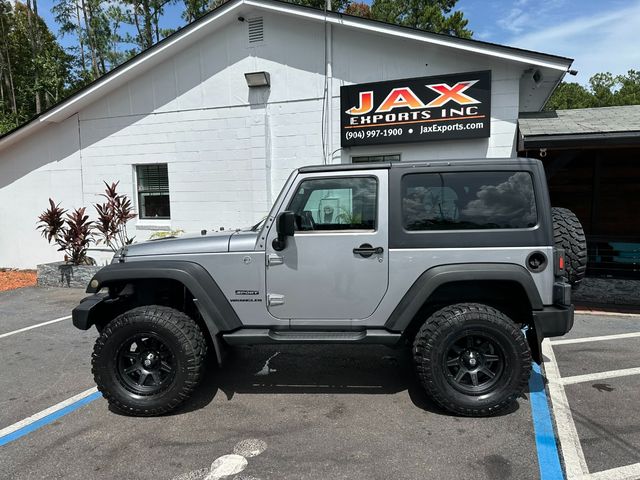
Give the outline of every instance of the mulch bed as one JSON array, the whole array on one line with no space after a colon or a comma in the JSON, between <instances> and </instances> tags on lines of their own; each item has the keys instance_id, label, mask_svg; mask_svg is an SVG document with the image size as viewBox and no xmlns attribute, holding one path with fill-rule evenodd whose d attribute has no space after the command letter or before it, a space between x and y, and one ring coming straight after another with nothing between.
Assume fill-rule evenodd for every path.
<instances>
[{"instance_id":1,"label":"mulch bed","mask_svg":"<svg viewBox=\"0 0 640 480\"><path fill-rule=\"evenodd\" d=\"M36 285L36 270L22 270L4 269L0 268L0 291L4 291Z\"/></svg>"}]
</instances>

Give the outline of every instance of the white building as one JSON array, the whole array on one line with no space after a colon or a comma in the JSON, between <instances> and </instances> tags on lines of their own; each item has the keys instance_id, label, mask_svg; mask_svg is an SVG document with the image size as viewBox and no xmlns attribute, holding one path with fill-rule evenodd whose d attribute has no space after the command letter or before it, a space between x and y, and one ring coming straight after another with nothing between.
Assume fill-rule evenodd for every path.
<instances>
[{"instance_id":1,"label":"white building","mask_svg":"<svg viewBox=\"0 0 640 480\"><path fill-rule=\"evenodd\" d=\"M146 240L154 230L182 229L188 231L246 226L262 219L292 168L326 162L345 163L386 155L399 160L506 157L515 156L518 112L539 111L572 63L570 59L471 40L454 38L269 0L232 0L141 54L22 127L0 138L0 266L32 268L37 264L62 259L35 229L37 217L47 206L50 197L69 209L99 202L105 182L120 181L119 190L133 198L141 217L132 221L137 239ZM490 136L482 138L340 148L340 87L345 85L482 70L491 70ZM245 73L268 72L270 87L249 87ZM330 98L330 108L324 109L325 98Z\"/></svg>"}]
</instances>

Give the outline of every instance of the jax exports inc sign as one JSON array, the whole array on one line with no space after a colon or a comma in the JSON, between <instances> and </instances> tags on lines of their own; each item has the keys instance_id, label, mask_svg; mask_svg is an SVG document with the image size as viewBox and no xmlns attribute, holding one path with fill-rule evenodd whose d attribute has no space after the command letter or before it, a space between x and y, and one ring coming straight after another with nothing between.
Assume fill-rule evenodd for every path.
<instances>
[{"instance_id":1,"label":"jax exports inc sign","mask_svg":"<svg viewBox=\"0 0 640 480\"><path fill-rule=\"evenodd\" d=\"M488 137L490 133L491 71L479 71L466 73L405 79L346 86L341 87L341 147L350 146Z\"/></svg>"}]
</instances>

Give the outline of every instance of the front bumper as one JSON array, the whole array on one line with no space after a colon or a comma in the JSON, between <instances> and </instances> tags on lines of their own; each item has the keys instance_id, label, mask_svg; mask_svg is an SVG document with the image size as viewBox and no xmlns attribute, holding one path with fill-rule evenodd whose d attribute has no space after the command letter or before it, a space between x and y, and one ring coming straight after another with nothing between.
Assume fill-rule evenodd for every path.
<instances>
[{"instance_id":1,"label":"front bumper","mask_svg":"<svg viewBox=\"0 0 640 480\"><path fill-rule=\"evenodd\" d=\"M95 294L84 298L78 306L73 309L72 314L72 321L74 326L82 330L87 330L96 323L96 320L99 316L104 306L104 301L108 299L108 294L104 293L105 294Z\"/></svg>"}]
</instances>

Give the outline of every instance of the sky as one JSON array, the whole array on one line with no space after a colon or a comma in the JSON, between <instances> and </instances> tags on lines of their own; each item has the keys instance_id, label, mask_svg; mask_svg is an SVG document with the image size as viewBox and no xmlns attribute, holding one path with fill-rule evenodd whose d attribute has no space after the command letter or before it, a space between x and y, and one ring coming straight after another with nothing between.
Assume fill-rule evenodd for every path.
<instances>
[{"instance_id":1,"label":"sky","mask_svg":"<svg viewBox=\"0 0 640 480\"><path fill-rule=\"evenodd\" d=\"M640 41L637 36L640 31L640 0L459 0L457 8L463 11L476 39L574 58L573 68L579 72L575 77L567 76L565 80L586 84L593 74L608 71L616 75L625 73L630 69L640 70Z\"/></svg>"},{"instance_id":2,"label":"sky","mask_svg":"<svg viewBox=\"0 0 640 480\"><path fill-rule=\"evenodd\" d=\"M586 84L593 74L606 71L616 74L624 74L630 69L640 70L640 41L637 36L640 31L640 0L459 0L456 9L462 10L476 39L569 57L575 60L572 68L579 72L575 77L567 76L566 80ZM180 17L181 5L175 5L168 8L161 27L174 28L184 23ZM57 26L50 11L53 0L38 0L39 10L52 30L57 31ZM72 39L61 38L61 43L67 47Z\"/></svg>"}]
</instances>

